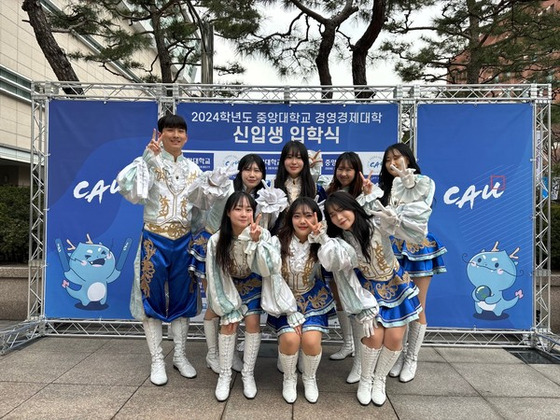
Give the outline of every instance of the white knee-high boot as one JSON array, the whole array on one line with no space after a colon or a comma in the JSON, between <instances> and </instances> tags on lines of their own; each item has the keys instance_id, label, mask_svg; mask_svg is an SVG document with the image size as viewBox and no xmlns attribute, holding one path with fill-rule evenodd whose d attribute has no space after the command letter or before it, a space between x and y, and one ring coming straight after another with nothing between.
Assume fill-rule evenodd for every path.
<instances>
[{"instance_id":1,"label":"white knee-high boot","mask_svg":"<svg viewBox=\"0 0 560 420\"><path fill-rule=\"evenodd\" d=\"M302 357L303 351L300 349L298 353L298 356L297 369L299 373L302 373L302 369L303 364ZM278 356L277 363L277 369L280 373L284 373L283 370L283 368L279 357Z\"/></svg>"},{"instance_id":2,"label":"white knee-high boot","mask_svg":"<svg viewBox=\"0 0 560 420\"><path fill-rule=\"evenodd\" d=\"M280 373L284 373L282 365L280 358L280 352L278 349L277 365L277 369Z\"/></svg>"},{"instance_id":3,"label":"white knee-high boot","mask_svg":"<svg viewBox=\"0 0 560 420\"><path fill-rule=\"evenodd\" d=\"M186 357L186 344L189 326L189 319L182 317L176 319L171 322L171 327L173 335L174 347L173 366L180 372L182 376L189 378L194 378L198 375L195 369Z\"/></svg>"},{"instance_id":4,"label":"white knee-high boot","mask_svg":"<svg viewBox=\"0 0 560 420\"><path fill-rule=\"evenodd\" d=\"M386 347L382 346L374 372L371 398L373 403L377 406L382 406L386 400L386 392L385 388L386 382L386 378L391 368L401 353L401 350L395 351L390 350Z\"/></svg>"},{"instance_id":5,"label":"white knee-high boot","mask_svg":"<svg viewBox=\"0 0 560 420\"><path fill-rule=\"evenodd\" d=\"M371 401L373 378L374 371L381 349L370 348L364 344L360 344L361 348L360 352L361 366L361 373L358 387L357 396L358 401L363 405L368 405Z\"/></svg>"},{"instance_id":6,"label":"white knee-high boot","mask_svg":"<svg viewBox=\"0 0 560 420\"><path fill-rule=\"evenodd\" d=\"M239 335L235 335L237 336L234 348L233 359L232 365L232 369L237 372L241 372L243 368L243 361L241 358L237 349Z\"/></svg>"},{"instance_id":7,"label":"white knee-high boot","mask_svg":"<svg viewBox=\"0 0 560 420\"><path fill-rule=\"evenodd\" d=\"M407 351L408 335L409 328L408 325L404 332L402 343L402 351L397 360L391 369L389 373L389 377L399 377L402 370Z\"/></svg>"},{"instance_id":8,"label":"white knee-high boot","mask_svg":"<svg viewBox=\"0 0 560 420\"><path fill-rule=\"evenodd\" d=\"M203 323L207 347L206 363L208 368L212 369L212 371L218 374L219 372L219 365L218 342L219 318L217 317L210 320L204 320Z\"/></svg>"},{"instance_id":9,"label":"white knee-high boot","mask_svg":"<svg viewBox=\"0 0 560 420\"><path fill-rule=\"evenodd\" d=\"M403 367L400 373L399 380L405 383L414 379L417 368L417 360L419 351L423 342L427 326L427 324L421 324L418 322L412 322L408 324L409 333L408 336L408 345L406 357L405 356Z\"/></svg>"},{"instance_id":10,"label":"white knee-high boot","mask_svg":"<svg viewBox=\"0 0 560 420\"><path fill-rule=\"evenodd\" d=\"M161 346L162 338L162 324L161 320L153 318L147 318L143 320L143 325L145 332L146 338L151 356L151 372L150 379L153 384L160 386L166 384L168 380L166 375L164 358Z\"/></svg>"},{"instance_id":11,"label":"white knee-high boot","mask_svg":"<svg viewBox=\"0 0 560 420\"><path fill-rule=\"evenodd\" d=\"M290 403L294 403L297 398L297 371L298 353L292 355L288 355L282 354L279 350L278 356L283 369L283 388L282 395L286 402Z\"/></svg>"},{"instance_id":12,"label":"white knee-high boot","mask_svg":"<svg viewBox=\"0 0 560 420\"><path fill-rule=\"evenodd\" d=\"M245 339L244 356L242 373L243 391L246 398L251 399L255 398L257 393L257 389L254 377L254 370L261 342L261 333L249 333L245 332Z\"/></svg>"},{"instance_id":13,"label":"white knee-high boot","mask_svg":"<svg viewBox=\"0 0 560 420\"><path fill-rule=\"evenodd\" d=\"M354 356L354 343L352 331L351 322L348 315L345 311L337 311L337 314L342 333L343 343L342 347L335 353L328 357L332 360L342 360L351 355Z\"/></svg>"},{"instance_id":14,"label":"white knee-high boot","mask_svg":"<svg viewBox=\"0 0 560 420\"><path fill-rule=\"evenodd\" d=\"M304 387L305 397L309 403L316 403L318 399L319 393L316 381L316 373L322 356L322 352L317 355L313 356L306 355L302 350L302 379Z\"/></svg>"},{"instance_id":15,"label":"white knee-high boot","mask_svg":"<svg viewBox=\"0 0 560 420\"><path fill-rule=\"evenodd\" d=\"M352 367L350 372L346 380L347 383L351 384L356 383L360 381L361 371L361 357L360 353L363 347L361 341L363 334L363 330L361 325L355 318L351 318L351 326L355 350L355 354Z\"/></svg>"},{"instance_id":16,"label":"white knee-high boot","mask_svg":"<svg viewBox=\"0 0 560 420\"><path fill-rule=\"evenodd\" d=\"M226 335L224 334L219 334L218 340L219 350L220 370L217 384L215 392L215 395L218 401L224 401L228 399L230 393L230 389L232 374L232 367L233 353L237 334Z\"/></svg>"}]
</instances>

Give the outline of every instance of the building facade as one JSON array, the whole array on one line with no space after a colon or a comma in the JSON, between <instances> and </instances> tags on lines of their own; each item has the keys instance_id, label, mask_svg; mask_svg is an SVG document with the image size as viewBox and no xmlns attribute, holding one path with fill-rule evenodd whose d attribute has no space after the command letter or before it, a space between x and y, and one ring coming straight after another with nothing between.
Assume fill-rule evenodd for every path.
<instances>
[{"instance_id":1,"label":"building facade","mask_svg":"<svg viewBox=\"0 0 560 420\"><path fill-rule=\"evenodd\" d=\"M30 157L32 117L31 106L31 81L57 81L56 77L44 56L36 40L33 29L28 22L28 15L22 8L22 0L1 0L0 5L0 185L30 185ZM72 61L72 65L80 81L87 83L128 83L140 81L143 74L136 71L131 71L113 62L109 72L98 63L82 61ZM65 33L53 34L63 51L85 51L95 49L98 44L97 40ZM40 0L46 11L58 9L62 10L69 5L67 0ZM134 59L150 67L155 57L155 49L137 54ZM190 82L195 73L191 72L188 79L182 79L181 82ZM140 29L126 24L122 25L129 30Z\"/></svg>"}]
</instances>

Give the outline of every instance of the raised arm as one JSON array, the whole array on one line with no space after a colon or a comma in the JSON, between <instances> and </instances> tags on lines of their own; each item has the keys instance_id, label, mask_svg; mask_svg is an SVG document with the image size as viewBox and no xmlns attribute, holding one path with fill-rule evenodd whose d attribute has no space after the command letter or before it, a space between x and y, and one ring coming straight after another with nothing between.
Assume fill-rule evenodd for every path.
<instances>
[{"instance_id":1,"label":"raised arm","mask_svg":"<svg viewBox=\"0 0 560 420\"><path fill-rule=\"evenodd\" d=\"M157 165L157 156L161 151L161 138L157 136L157 130L154 129L151 139L142 156L137 158L130 164L121 170L117 176L117 182L119 186L119 191L126 199L134 204L144 204L148 197L149 191L153 184L153 176L151 173L150 168Z\"/></svg>"}]
</instances>

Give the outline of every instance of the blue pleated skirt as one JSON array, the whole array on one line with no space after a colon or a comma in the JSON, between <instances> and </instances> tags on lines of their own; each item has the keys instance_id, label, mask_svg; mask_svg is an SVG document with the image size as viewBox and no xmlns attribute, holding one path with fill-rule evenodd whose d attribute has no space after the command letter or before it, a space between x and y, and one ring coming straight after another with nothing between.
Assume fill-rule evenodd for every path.
<instances>
[{"instance_id":1,"label":"blue pleated skirt","mask_svg":"<svg viewBox=\"0 0 560 420\"><path fill-rule=\"evenodd\" d=\"M379 306L379 313L376 320L382 325L387 328L402 326L417 319L422 308L417 296L419 291L412 281L407 273L400 267L398 271L394 273L391 279L382 281L372 280L365 278L359 269L354 270L362 286L373 294L377 301Z\"/></svg>"},{"instance_id":2,"label":"blue pleated skirt","mask_svg":"<svg viewBox=\"0 0 560 420\"><path fill-rule=\"evenodd\" d=\"M403 269L412 277L430 277L436 274L447 272L442 255L448 251L444 246L440 244L433 234L429 233L421 244L408 243L400 239L392 238L392 243L393 251Z\"/></svg>"},{"instance_id":3,"label":"blue pleated skirt","mask_svg":"<svg viewBox=\"0 0 560 420\"><path fill-rule=\"evenodd\" d=\"M313 288L304 294L295 296L299 312L304 315L305 321L301 328L303 332L316 330L324 333L328 333L328 318L336 315L334 299L330 290L322 278L316 276ZM267 324L276 330L277 335L296 331L288 324L287 316L274 317L268 314Z\"/></svg>"},{"instance_id":4,"label":"blue pleated skirt","mask_svg":"<svg viewBox=\"0 0 560 420\"><path fill-rule=\"evenodd\" d=\"M241 298L243 305L247 306L248 309L244 316L264 313L261 306L262 282L262 277L252 272L250 275L244 278L232 278L235 286Z\"/></svg>"}]
</instances>

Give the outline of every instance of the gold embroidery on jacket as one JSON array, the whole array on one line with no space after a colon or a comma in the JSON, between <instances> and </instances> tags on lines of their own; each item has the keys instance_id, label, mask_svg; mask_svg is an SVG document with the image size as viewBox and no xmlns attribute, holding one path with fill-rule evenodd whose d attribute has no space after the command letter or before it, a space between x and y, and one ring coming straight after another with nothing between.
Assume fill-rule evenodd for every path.
<instances>
[{"instance_id":1,"label":"gold embroidery on jacket","mask_svg":"<svg viewBox=\"0 0 560 420\"><path fill-rule=\"evenodd\" d=\"M166 237L170 239L177 239L182 237L189 232L189 228L185 227L179 222L172 222L159 225L148 223L145 224L145 229L149 231Z\"/></svg>"},{"instance_id":2,"label":"gold embroidery on jacket","mask_svg":"<svg viewBox=\"0 0 560 420\"><path fill-rule=\"evenodd\" d=\"M283 261L281 270L282 276L288 284L294 294L302 294L310 290L314 285L314 279L310 279L315 263L309 256L304 266L303 271L299 273L292 270L287 258Z\"/></svg>"},{"instance_id":3,"label":"gold embroidery on jacket","mask_svg":"<svg viewBox=\"0 0 560 420\"><path fill-rule=\"evenodd\" d=\"M181 217L184 219L188 219L188 199L185 197L181 200L180 209Z\"/></svg>"},{"instance_id":4,"label":"gold embroidery on jacket","mask_svg":"<svg viewBox=\"0 0 560 420\"><path fill-rule=\"evenodd\" d=\"M163 169L159 168L155 168L154 170L155 176L157 181L162 181L166 179L165 171Z\"/></svg>"},{"instance_id":5,"label":"gold embroidery on jacket","mask_svg":"<svg viewBox=\"0 0 560 420\"><path fill-rule=\"evenodd\" d=\"M159 201L160 203L160 210L158 216L159 217L164 217L164 218L168 216L170 208L169 204L169 200L167 197L161 196L160 197Z\"/></svg>"},{"instance_id":6,"label":"gold embroidery on jacket","mask_svg":"<svg viewBox=\"0 0 560 420\"><path fill-rule=\"evenodd\" d=\"M251 272L250 268L246 262L246 260L244 260L240 263L237 262L235 258L230 258L228 266L228 271L232 277L240 278L244 278L248 276ZM233 252L233 248L231 251Z\"/></svg>"},{"instance_id":7,"label":"gold embroidery on jacket","mask_svg":"<svg viewBox=\"0 0 560 420\"><path fill-rule=\"evenodd\" d=\"M188 176L186 180L186 185L189 185L193 183L198 177L198 176L196 172L191 172Z\"/></svg>"},{"instance_id":8,"label":"gold embroidery on jacket","mask_svg":"<svg viewBox=\"0 0 560 420\"><path fill-rule=\"evenodd\" d=\"M374 258L376 259L379 269L382 273L386 273L391 270L392 267L389 266L385 258L383 251L383 247L379 244L376 243L375 247L373 249Z\"/></svg>"}]
</instances>

